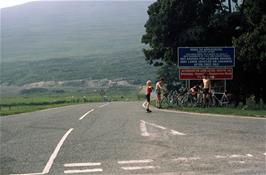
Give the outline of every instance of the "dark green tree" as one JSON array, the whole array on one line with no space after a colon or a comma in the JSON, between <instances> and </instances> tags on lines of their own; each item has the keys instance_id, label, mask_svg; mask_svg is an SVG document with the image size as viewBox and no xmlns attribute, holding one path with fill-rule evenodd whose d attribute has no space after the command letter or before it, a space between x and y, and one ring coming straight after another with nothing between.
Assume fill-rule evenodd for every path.
<instances>
[{"instance_id":1,"label":"dark green tree","mask_svg":"<svg viewBox=\"0 0 266 175\"><path fill-rule=\"evenodd\" d=\"M149 7L148 12L149 18L145 25L146 31L142 38L142 42L150 46L143 50L146 60L152 65L159 66L165 63L170 64L177 63L177 48L181 46L192 46L215 45L219 45L219 40L214 40L214 42L210 44L210 40L213 40L213 36L207 34L214 31L222 25L216 23L215 20L219 22L217 14L225 13L225 8L223 4L224 0L158 0ZM212 23L208 22L212 19L215 21ZM209 30L210 27L214 28L213 30ZM221 36L218 33L217 36Z\"/></svg>"},{"instance_id":2,"label":"dark green tree","mask_svg":"<svg viewBox=\"0 0 266 175\"><path fill-rule=\"evenodd\" d=\"M245 92L250 94L254 94L256 102L258 103L261 97L266 104L266 88L265 83L262 83L262 78L266 76L266 9L265 11L266 1L264 0L245 0L241 7L241 11L242 15L245 20L245 25L239 26L243 31L239 37L233 39L233 44L236 48L237 60L237 67L235 73L234 79L235 79L233 83L238 84L238 86L244 87Z\"/></svg>"}]
</instances>

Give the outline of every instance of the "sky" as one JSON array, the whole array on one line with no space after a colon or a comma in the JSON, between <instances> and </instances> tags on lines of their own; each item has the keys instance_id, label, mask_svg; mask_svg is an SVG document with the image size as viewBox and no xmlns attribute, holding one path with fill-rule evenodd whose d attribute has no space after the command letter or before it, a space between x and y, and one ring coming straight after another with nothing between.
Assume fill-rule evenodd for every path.
<instances>
[{"instance_id":1,"label":"sky","mask_svg":"<svg viewBox=\"0 0 266 175\"><path fill-rule=\"evenodd\" d=\"M22 4L33 1L59 1L57 0L0 0L0 8L2 8L14 6ZM140 1L138 0L118 0L121 1ZM90 0L80 0L83 1L92 1ZM59 0L62 1L67 1L65 0ZM107 1L109 0L105 0Z\"/></svg>"},{"instance_id":2,"label":"sky","mask_svg":"<svg viewBox=\"0 0 266 175\"><path fill-rule=\"evenodd\" d=\"M33 0L1 0L0 3L0 8L3 8L17 5L22 4Z\"/></svg>"}]
</instances>

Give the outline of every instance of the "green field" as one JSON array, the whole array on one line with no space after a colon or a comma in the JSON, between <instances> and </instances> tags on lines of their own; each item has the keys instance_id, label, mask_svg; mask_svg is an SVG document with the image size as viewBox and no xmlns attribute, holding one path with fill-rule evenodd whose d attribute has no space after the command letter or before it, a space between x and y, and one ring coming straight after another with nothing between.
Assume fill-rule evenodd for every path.
<instances>
[{"instance_id":1,"label":"green field","mask_svg":"<svg viewBox=\"0 0 266 175\"><path fill-rule=\"evenodd\" d=\"M262 104L255 104L254 101L253 101L249 99L247 105L245 106L240 105L239 107L227 106L229 107L181 107L164 104L162 104L163 108L165 109L183 111L187 112L204 113L216 114L229 115L250 116L255 117L265 117L266 119L266 105ZM155 105L155 101L151 104Z\"/></svg>"},{"instance_id":2,"label":"green field","mask_svg":"<svg viewBox=\"0 0 266 175\"><path fill-rule=\"evenodd\" d=\"M51 108L69 105L86 103L93 102L98 102L121 101L131 101L142 100L144 99L144 95L140 93L139 88L117 88L113 89L110 89L102 91L80 92L67 92L63 94L59 95L35 95L37 94L25 96L7 97L2 97L0 105L0 115L2 116L34 111Z\"/></svg>"}]
</instances>

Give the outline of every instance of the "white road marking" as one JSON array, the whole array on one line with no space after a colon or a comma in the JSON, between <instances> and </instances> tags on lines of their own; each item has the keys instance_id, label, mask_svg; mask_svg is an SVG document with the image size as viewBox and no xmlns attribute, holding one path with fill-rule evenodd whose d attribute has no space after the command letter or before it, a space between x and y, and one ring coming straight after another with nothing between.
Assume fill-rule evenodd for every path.
<instances>
[{"instance_id":1,"label":"white road marking","mask_svg":"<svg viewBox=\"0 0 266 175\"><path fill-rule=\"evenodd\" d=\"M266 157L266 152L264 154Z\"/></svg>"},{"instance_id":2,"label":"white road marking","mask_svg":"<svg viewBox=\"0 0 266 175\"><path fill-rule=\"evenodd\" d=\"M233 158L238 158L247 157L244 155L237 155L233 154L235 155L231 155L228 157Z\"/></svg>"},{"instance_id":3,"label":"white road marking","mask_svg":"<svg viewBox=\"0 0 266 175\"><path fill-rule=\"evenodd\" d=\"M13 175L37 175L48 174L57 155L60 150L61 147L68 136L74 129L72 128L70 128L61 139L57 146L56 147L54 151L50 157L46 165L41 173L36 173L20 174L10 174Z\"/></svg>"},{"instance_id":4,"label":"white road marking","mask_svg":"<svg viewBox=\"0 0 266 175\"><path fill-rule=\"evenodd\" d=\"M146 122L142 120L140 122L140 127L141 135L146 137L151 135L147 132Z\"/></svg>"},{"instance_id":5,"label":"white road marking","mask_svg":"<svg viewBox=\"0 0 266 175\"><path fill-rule=\"evenodd\" d=\"M50 158L47 163L44 169L43 168L43 173L46 174L48 174L53 163L61 147L68 136L74 129L72 128L70 128L65 134L60 141L56 147Z\"/></svg>"},{"instance_id":6,"label":"white road marking","mask_svg":"<svg viewBox=\"0 0 266 175\"><path fill-rule=\"evenodd\" d=\"M85 116L94 111L94 109L92 109L79 118L79 120L82 120Z\"/></svg>"},{"instance_id":7,"label":"white road marking","mask_svg":"<svg viewBox=\"0 0 266 175\"><path fill-rule=\"evenodd\" d=\"M144 125L145 124L145 128L146 128L146 124L160 129L165 130L169 130L169 133L172 135L182 135L182 136L187 134L180 132L179 132L175 130L170 129L172 130L165 128L167 127L162 126L152 123L151 123L141 120L141 125ZM144 133L144 128L143 128L143 132L141 133ZM144 127L144 126L142 126L140 127ZM142 136L144 136L143 134ZM147 136L146 134L145 136Z\"/></svg>"},{"instance_id":8,"label":"white road marking","mask_svg":"<svg viewBox=\"0 0 266 175\"><path fill-rule=\"evenodd\" d=\"M160 129L164 130L168 129L164 127L153 123L146 122L147 124Z\"/></svg>"},{"instance_id":9,"label":"white road marking","mask_svg":"<svg viewBox=\"0 0 266 175\"><path fill-rule=\"evenodd\" d=\"M255 157L251 154L246 154L247 157Z\"/></svg>"},{"instance_id":10,"label":"white road marking","mask_svg":"<svg viewBox=\"0 0 266 175\"><path fill-rule=\"evenodd\" d=\"M72 163L64 164L64 167L76 167L91 166L99 166L102 164L97 162L97 163L86 162L88 163Z\"/></svg>"},{"instance_id":11,"label":"white road marking","mask_svg":"<svg viewBox=\"0 0 266 175\"><path fill-rule=\"evenodd\" d=\"M131 164L144 163L149 163L154 161L150 159L145 159L147 160L134 160L122 161L118 161L118 164Z\"/></svg>"},{"instance_id":12,"label":"white road marking","mask_svg":"<svg viewBox=\"0 0 266 175\"><path fill-rule=\"evenodd\" d=\"M227 158L227 156L216 155L215 158L222 159Z\"/></svg>"},{"instance_id":13,"label":"white road marking","mask_svg":"<svg viewBox=\"0 0 266 175\"><path fill-rule=\"evenodd\" d=\"M82 173L90 173L97 172L101 172L104 170L100 168L96 168L98 169L90 169L76 170L65 170L64 173L67 174Z\"/></svg>"},{"instance_id":14,"label":"white road marking","mask_svg":"<svg viewBox=\"0 0 266 175\"><path fill-rule=\"evenodd\" d=\"M43 175L45 173L29 173L27 174L9 174L12 175Z\"/></svg>"},{"instance_id":15,"label":"white road marking","mask_svg":"<svg viewBox=\"0 0 266 175\"><path fill-rule=\"evenodd\" d=\"M121 167L121 169L126 170L130 170L128 171L135 170L149 169L153 169L158 168L160 167L150 166L137 166L133 167Z\"/></svg>"},{"instance_id":16,"label":"white road marking","mask_svg":"<svg viewBox=\"0 0 266 175\"><path fill-rule=\"evenodd\" d=\"M173 135L185 135L187 134L183 133L173 130L172 130L169 132Z\"/></svg>"},{"instance_id":17,"label":"white road marking","mask_svg":"<svg viewBox=\"0 0 266 175\"><path fill-rule=\"evenodd\" d=\"M109 103L105 103L105 104L99 106L99 108L101 108L105 106L109 105Z\"/></svg>"},{"instance_id":18,"label":"white road marking","mask_svg":"<svg viewBox=\"0 0 266 175\"><path fill-rule=\"evenodd\" d=\"M238 164L245 164L245 161L230 161L227 163L233 164L237 163Z\"/></svg>"},{"instance_id":19,"label":"white road marking","mask_svg":"<svg viewBox=\"0 0 266 175\"><path fill-rule=\"evenodd\" d=\"M175 161L190 161L199 160L202 158L198 157L187 157L189 158L184 157L180 157L172 160Z\"/></svg>"}]
</instances>

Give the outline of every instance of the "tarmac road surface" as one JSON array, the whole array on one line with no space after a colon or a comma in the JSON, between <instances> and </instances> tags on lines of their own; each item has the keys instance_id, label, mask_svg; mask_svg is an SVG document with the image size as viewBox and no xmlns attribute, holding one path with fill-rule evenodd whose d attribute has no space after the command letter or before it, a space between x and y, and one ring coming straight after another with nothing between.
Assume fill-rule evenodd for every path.
<instances>
[{"instance_id":1,"label":"tarmac road surface","mask_svg":"<svg viewBox=\"0 0 266 175\"><path fill-rule=\"evenodd\" d=\"M0 168L1 175L18 174L50 174L54 175L75 174L95 174L103 175L112 174L116 175L139 174L181 175L204 175L208 174L245 175L261 175L266 174L266 119L232 116L194 114L153 109L153 113L146 113L141 102L113 102L109 103L93 103L63 107L4 117L0 118L1 133Z\"/></svg>"}]
</instances>

